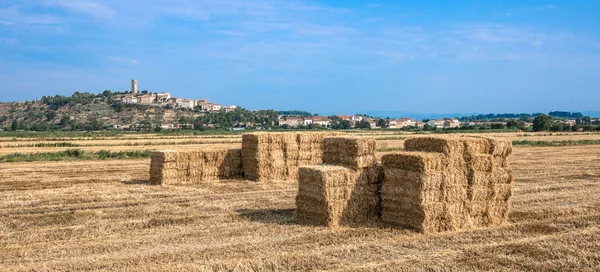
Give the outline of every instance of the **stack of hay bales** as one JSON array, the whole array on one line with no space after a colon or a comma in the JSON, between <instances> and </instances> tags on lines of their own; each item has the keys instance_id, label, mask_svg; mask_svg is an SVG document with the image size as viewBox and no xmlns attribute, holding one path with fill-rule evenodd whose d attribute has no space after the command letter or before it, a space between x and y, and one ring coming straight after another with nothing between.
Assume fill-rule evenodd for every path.
<instances>
[{"instance_id":1,"label":"stack of hay bales","mask_svg":"<svg viewBox=\"0 0 600 272\"><path fill-rule=\"evenodd\" d=\"M287 158L287 152L291 151L291 156L297 155L297 150L296 135L291 133L258 133L254 134L244 134L242 142L242 162L245 179L258 181L273 180L287 180L287 166L292 160Z\"/></svg>"},{"instance_id":2,"label":"stack of hay bales","mask_svg":"<svg viewBox=\"0 0 600 272\"><path fill-rule=\"evenodd\" d=\"M382 167L378 165L375 155L375 139L344 137L332 137L324 139L323 154L323 165L301 167L298 180L299 188L296 201L297 205L296 216L299 222L309 224L324 225L330 227L336 227L340 225L349 225L369 223L377 220L379 216L379 206L380 202L379 191L382 178Z\"/></svg>"},{"instance_id":3,"label":"stack of hay bales","mask_svg":"<svg viewBox=\"0 0 600 272\"><path fill-rule=\"evenodd\" d=\"M192 184L223 179L240 178L242 173L241 158L241 149L217 149L215 150L185 151L181 152L171 150L159 151L153 152L151 157L150 184Z\"/></svg>"},{"instance_id":4,"label":"stack of hay bales","mask_svg":"<svg viewBox=\"0 0 600 272\"><path fill-rule=\"evenodd\" d=\"M338 133L257 133L253 134L244 134L242 138L242 159L243 163L244 177L249 180L260 181L275 181L296 180L298 177L298 170L300 166L319 164L322 162L322 150L324 138L331 135L335 135Z\"/></svg>"},{"instance_id":5,"label":"stack of hay bales","mask_svg":"<svg viewBox=\"0 0 600 272\"><path fill-rule=\"evenodd\" d=\"M374 138L369 138L347 137L340 136L336 137L329 137L324 140L323 160L324 164L339 165L355 169L363 169L376 166L377 164L377 159L375 155L376 147L376 142Z\"/></svg>"},{"instance_id":6,"label":"stack of hay bales","mask_svg":"<svg viewBox=\"0 0 600 272\"><path fill-rule=\"evenodd\" d=\"M506 159L512 151L512 145L509 141L489 138L460 137L444 138L424 137L410 139L405 142L405 152L385 155L382 160L385 171L385 177L382 187L382 221L396 225L412 228L425 233L480 227L496 226L506 222L509 208L509 201L512 191L512 172L507 167Z\"/></svg>"},{"instance_id":7,"label":"stack of hay bales","mask_svg":"<svg viewBox=\"0 0 600 272\"><path fill-rule=\"evenodd\" d=\"M324 225L330 227L338 227L343 220L344 212L349 203L349 199L352 188L353 173L344 167L336 166L317 165L315 166L305 166L300 168L299 173L299 180L298 194L296 200L296 218L298 222L302 223L318 225Z\"/></svg>"}]
</instances>

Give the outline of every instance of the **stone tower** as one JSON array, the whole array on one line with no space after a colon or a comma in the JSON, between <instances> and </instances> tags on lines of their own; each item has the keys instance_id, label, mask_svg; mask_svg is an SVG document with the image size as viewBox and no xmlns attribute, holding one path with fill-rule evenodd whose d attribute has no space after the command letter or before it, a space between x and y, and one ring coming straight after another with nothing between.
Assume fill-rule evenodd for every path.
<instances>
[{"instance_id":1,"label":"stone tower","mask_svg":"<svg viewBox=\"0 0 600 272\"><path fill-rule=\"evenodd\" d=\"M132 79L131 82L131 90L132 94L137 94L138 92L138 81L136 79Z\"/></svg>"}]
</instances>

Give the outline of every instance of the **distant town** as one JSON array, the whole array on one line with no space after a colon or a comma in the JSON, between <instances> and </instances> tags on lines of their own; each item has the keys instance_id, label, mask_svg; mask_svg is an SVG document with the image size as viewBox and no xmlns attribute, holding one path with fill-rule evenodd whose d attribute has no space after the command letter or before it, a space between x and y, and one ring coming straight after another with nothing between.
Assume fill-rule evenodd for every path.
<instances>
[{"instance_id":1,"label":"distant town","mask_svg":"<svg viewBox=\"0 0 600 272\"><path fill-rule=\"evenodd\" d=\"M180 98L168 92L151 92L147 90L139 91L137 79L131 79L131 91L115 92L106 90L99 94L75 92L72 96L59 95L43 97L39 100L20 102L0 103L0 130L8 131L87 130L159 131L164 130L206 130L210 129L229 130L296 129L394 129L408 131L492 130L507 129L526 131L587 131L600 130L600 119L587 117L578 112L553 111L547 114L540 113L500 114L483 114L471 116L449 116L444 118L416 120L408 117L394 118L356 113L352 115L335 115L323 116L304 111L296 110L279 111L273 110L249 110L237 105L223 105L204 99Z\"/></svg>"},{"instance_id":2,"label":"distant town","mask_svg":"<svg viewBox=\"0 0 600 272\"><path fill-rule=\"evenodd\" d=\"M235 110L238 106L223 106L219 104L209 102L204 99L197 100L188 98L184 98L172 97L170 93L166 92L158 92L154 94L145 91L139 92L138 87L138 81L135 79L131 79L131 93L121 96L121 102L128 104L142 104L147 105L170 106L179 108L198 109L205 112L218 112L222 110L227 112Z\"/></svg>"}]
</instances>

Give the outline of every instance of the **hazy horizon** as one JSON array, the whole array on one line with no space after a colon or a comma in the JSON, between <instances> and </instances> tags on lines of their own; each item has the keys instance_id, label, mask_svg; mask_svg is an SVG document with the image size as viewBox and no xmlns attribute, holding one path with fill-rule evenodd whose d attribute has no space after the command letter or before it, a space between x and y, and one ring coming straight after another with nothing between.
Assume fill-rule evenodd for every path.
<instances>
[{"instance_id":1,"label":"hazy horizon","mask_svg":"<svg viewBox=\"0 0 600 272\"><path fill-rule=\"evenodd\" d=\"M242 106L249 109L304 110L316 113L357 113L373 111L392 111L422 113L526 113L558 111L600 111L600 1L485 1L423 1L399 4L394 1L248 1L236 0L218 1L156 0L152 1L80 0L17 1L7 0L0 5L0 101L24 101L56 94L69 95L76 91L99 93L106 89L117 91L129 90L131 78L138 79L140 90L171 92L180 97L204 98L221 104Z\"/></svg>"}]
</instances>

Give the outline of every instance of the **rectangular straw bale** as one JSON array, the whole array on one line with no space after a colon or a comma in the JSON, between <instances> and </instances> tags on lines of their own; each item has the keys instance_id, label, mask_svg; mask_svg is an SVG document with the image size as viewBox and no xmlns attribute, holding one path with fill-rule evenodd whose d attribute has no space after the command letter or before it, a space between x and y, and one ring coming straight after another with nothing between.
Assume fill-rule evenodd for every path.
<instances>
[{"instance_id":1,"label":"rectangular straw bale","mask_svg":"<svg viewBox=\"0 0 600 272\"><path fill-rule=\"evenodd\" d=\"M506 157L512 153L512 144L509 140L486 137L418 137L405 140L405 151L412 151L435 152L445 154L449 156L471 155L476 154L486 154L499 157Z\"/></svg>"},{"instance_id":2,"label":"rectangular straw bale","mask_svg":"<svg viewBox=\"0 0 600 272\"><path fill-rule=\"evenodd\" d=\"M209 181L233 178L237 178L241 176L241 150L213 149L215 150L203 150L179 152L170 150L153 152L151 157L150 180L150 184L191 184Z\"/></svg>"},{"instance_id":3,"label":"rectangular straw bale","mask_svg":"<svg viewBox=\"0 0 600 272\"><path fill-rule=\"evenodd\" d=\"M370 138L346 137L328 137L324 139L323 154L323 164L339 165L356 169L361 169L376 166L377 164L377 159L375 155L375 150L376 144L374 139Z\"/></svg>"},{"instance_id":4,"label":"rectangular straw bale","mask_svg":"<svg viewBox=\"0 0 600 272\"><path fill-rule=\"evenodd\" d=\"M329 153L342 153L351 156L370 155L375 153L376 147L376 142L374 138L353 137L347 136L336 136L325 138L324 142L325 148L324 152Z\"/></svg>"},{"instance_id":5,"label":"rectangular straw bale","mask_svg":"<svg viewBox=\"0 0 600 272\"><path fill-rule=\"evenodd\" d=\"M385 169L399 169L413 171L421 171L425 172L442 171L448 166L448 161L443 154L426 152L397 152L399 153L387 154L382 157L382 164Z\"/></svg>"},{"instance_id":6,"label":"rectangular straw bale","mask_svg":"<svg viewBox=\"0 0 600 272\"><path fill-rule=\"evenodd\" d=\"M345 154L325 153L323 156L323 162L326 164L343 166L355 169L361 169L376 166L377 164L377 157L374 155L350 156Z\"/></svg>"},{"instance_id":7,"label":"rectangular straw bale","mask_svg":"<svg viewBox=\"0 0 600 272\"><path fill-rule=\"evenodd\" d=\"M255 133L242 135L242 152L244 175L246 179L258 181L295 180L298 178L298 167L305 165L321 164L323 156L323 139L333 133Z\"/></svg>"},{"instance_id":8,"label":"rectangular straw bale","mask_svg":"<svg viewBox=\"0 0 600 272\"><path fill-rule=\"evenodd\" d=\"M490 172L486 171L474 171L471 173L472 177L470 177L470 183L474 186L482 185L486 186L490 184L509 184L513 182L513 177L512 170L499 168L494 171Z\"/></svg>"},{"instance_id":9,"label":"rectangular straw bale","mask_svg":"<svg viewBox=\"0 0 600 272\"><path fill-rule=\"evenodd\" d=\"M464 153L464 144L459 137L416 137L405 140L404 145L404 149L408 151L433 152L440 153L450 156Z\"/></svg>"},{"instance_id":10,"label":"rectangular straw bale","mask_svg":"<svg viewBox=\"0 0 600 272\"><path fill-rule=\"evenodd\" d=\"M357 178L356 182L360 184L380 184L384 181L383 180L385 174L383 166L381 164L377 164L377 165L358 170L356 170L356 174Z\"/></svg>"},{"instance_id":11,"label":"rectangular straw bale","mask_svg":"<svg viewBox=\"0 0 600 272\"><path fill-rule=\"evenodd\" d=\"M485 138L490 142L491 149L489 154L499 157L507 157L511 154L513 150L512 141L511 141L507 139L497 138L487 137L489 138Z\"/></svg>"},{"instance_id":12,"label":"rectangular straw bale","mask_svg":"<svg viewBox=\"0 0 600 272\"><path fill-rule=\"evenodd\" d=\"M339 226L343 212L344 207L347 201L346 188L351 183L352 173L343 167L327 166L308 166L299 168L298 193L296 200L296 218L301 223L320 225L331 227Z\"/></svg>"},{"instance_id":13,"label":"rectangular straw bale","mask_svg":"<svg viewBox=\"0 0 600 272\"><path fill-rule=\"evenodd\" d=\"M357 183L358 172L348 168L337 166L317 165L319 166L302 166L299 170L296 218L301 223L336 227L342 224L351 224L362 223L372 221L377 219L378 215L379 197L378 199L379 187L377 184L361 184Z\"/></svg>"},{"instance_id":14,"label":"rectangular straw bale","mask_svg":"<svg viewBox=\"0 0 600 272\"><path fill-rule=\"evenodd\" d=\"M244 178L257 181L265 181L288 180L288 166L295 164L291 162L298 160L298 156L297 135L293 133L255 133L251 134L244 134L242 137L242 148L241 155Z\"/></svg>"},{"instance_id":15,"label":"rectangular straw bale","mask_svg":"<svg viewBox=\"0 0 600 272\"><path fill-rule=\"evenodd\" d=\"M475 154L471 156L470 166L476 171L493 172L496 168L497 167L496 162L493 156L492 155L484 154Z\"/></svg>"}]
</instances>

